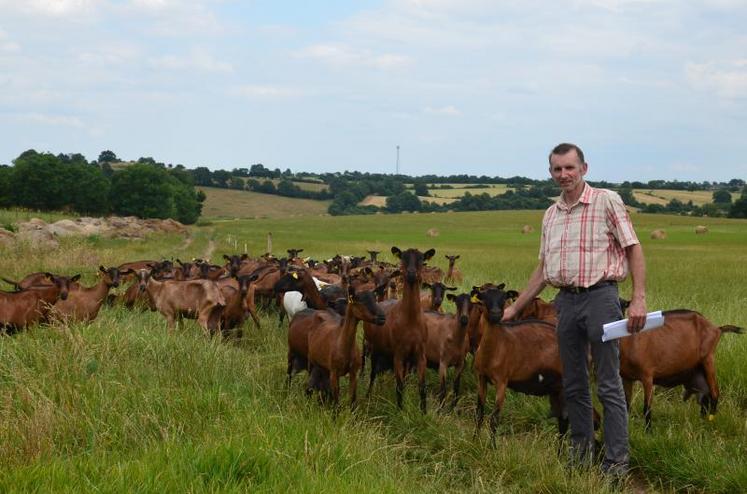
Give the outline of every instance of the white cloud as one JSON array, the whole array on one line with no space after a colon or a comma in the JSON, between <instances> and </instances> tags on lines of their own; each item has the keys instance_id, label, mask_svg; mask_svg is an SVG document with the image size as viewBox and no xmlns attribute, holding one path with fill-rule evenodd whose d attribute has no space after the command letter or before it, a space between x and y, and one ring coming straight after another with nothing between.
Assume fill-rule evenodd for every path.
<instances>
[{"instance_id":1,"label":"white cloud","mask_svg":"<svg viewBox=\"0 0 747 494\"><path fill-rule=\"evenodd\" d=\"M429 106L424 109L425 113L433 115L439 115L448 116L452 117L461 115L461 112L457 108L452 105L447 106L434 108Z\"/></svg>"},{"instance_id":2,"label":"white cloud","mask_svg":"<svg viewBox=\"0 0 747 494\"><path fill-rule=\"evenodd\" d=\"M75 116L60 115L37 113L29 113L20 115L21 120L44 125L68 127L83 128L84 124L80 118Z\"/></svg>"},{"instance_id":3,"label":"white cloud","mask_svg":"<svg viewBox=\"0 0 747 494\"><path fill-rule=\"evenodd\" d=\"M688 82L696 89L711 91L724 98L730 99L747 97L747 59L736 60L720 62L709 62L700 64L696 63L687 63L685 67L685 71Z\"/></svg>"},{"instance_id":4,"label":"white cloud","mask_svg":"<svg viewBox=\"0 0 747 494\"><path fill-rule=\"evenodd\" d=\"M190 54L183 56L170 55L150 58L148 62L151 67L164 70L184 70L208 72L219 72L228 73L233 72L233 66L229 63L217 60L210 54L202 50L193 50Z\"/></svg>"},{"instance_id":5,"label":"white cloud","mask_svg":"<svg viewBox=\"0 0 747 494\"><path fill-rule=\"evenodd\" d=\"M20 51L20 45L14 41L10 39L7 33L0 29L0 53L14 53Z\"/></svg>"},{"instance_id":6,"label":"white cloud","mask_svg":"<svg viewBox=\"0 0 747 494\"><path fill-rule=\"evenodd\" d=\"M132 62L138 59L140 55L140 49L134 45L124 42L122 43L111 43L101 44L89 50L79 53L77 56L78 61L86 65L101 66L116 66Z\"/></svg>"},{"instance_id":7,"label":"white cloud","mask_svg":"<svg viewBox=\"0 0 747 494\"><path fill-rule=\"evenodd\" d=\"M60 17L77 18L92 14L104 3L103 0L27 0L23 1L7 0L0 0L0 9L7 12L13 11L31 15L38 15L52 17Z\"/></svg>"},{"instance_id":8,"label":"white cloud","mask_svg":"<svg viewBox=\"0 0 747 494\"><path fill-rule=\"evenodd\" d=\"M339 44L317 44L306 47L297 53L299 57L314 59L335 66L366 66L384 70L394 69L406 66L411 62L410 58L404 55L389 53L378 54L365 49L355 49L349 46L337 43Z\"/></svg>"},{"instance_id":9,"label":"white cloud","mask_svg":"<svg viewBox=\"0 0 747 494\"><path fill-rule=\"evenodd\" d=\"M300 96L302 93L299 89L285 87L265 85L244 85L236 88L232 93L239 96L255 99L273 99Z\"/></svg>"},{"instance_id":10,"label":"white cloud","mask_svg":"<svg viewBox=\"0 0 747 494\"><path fill-rule=\"evenodd\" d=\"M191 37L205 35L223 34L226 30L214 12L203 0L197 1L163 0L131 0L123 9L123 13L129 13L139 19L143 16L147 16L149 21L146 28L155 34L163 36L187 36Z\"/></svg>"}]
</instances>

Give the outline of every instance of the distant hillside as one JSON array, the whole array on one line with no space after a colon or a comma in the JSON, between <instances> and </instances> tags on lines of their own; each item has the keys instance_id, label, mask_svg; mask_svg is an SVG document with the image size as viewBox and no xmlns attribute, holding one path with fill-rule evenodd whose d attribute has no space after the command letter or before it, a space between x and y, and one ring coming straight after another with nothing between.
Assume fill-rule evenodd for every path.
<instances>
[{"instance_id":1,"label":"distant hillside","mask_svg":"<svg viewBox=\"0 0 747 494\"><path fill-rule=\"evenodd\" d=\"M254 192L208 187L195 187L206 194L206 199L203 205L202 216L210 218L268 218L272 219L299 216L316 216L326 214L331 201L323 201L289 198L276 195L255 193Z\"/></svg>"},{"instance_id":2,"label":"distant hillside","mask_svg":"<svg viewBox=\"0 0 747 494\"><path fill-rule=\"evenodd\" d=\"M680 190L658 189L634 189L633 194L636 200L644 204L656 204L665 205L673 199L677 199L685 203L692 201L694 205L701 206L705 204L713 202L713 191L701 190L692 191ZM740 193L731 193L733 201L739 198Z\"/></svg>"}]
</instances>

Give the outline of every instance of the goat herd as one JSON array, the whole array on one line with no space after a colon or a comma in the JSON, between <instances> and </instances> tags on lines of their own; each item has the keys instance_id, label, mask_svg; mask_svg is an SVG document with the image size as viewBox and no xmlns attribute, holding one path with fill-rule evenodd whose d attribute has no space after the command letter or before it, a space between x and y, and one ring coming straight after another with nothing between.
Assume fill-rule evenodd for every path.
<instances>
[{"instance_id":1,"label":"goat herd","mask_svg":"<svg viewBox=\"0 0 747 494\"><path fill-rule=\"evenodd\" d=\"M287 376L288 386L296 372L308 371L307 394L318 392L323 399L339 402L340 377L348 376L351 406L355 406L358 376L370 360L369 395L378 374L393 369L398 407L402 407L405 378L411 370L417 372L420 408L426 412L426 368L437 369L439 380L438 401L443 407L447 393L447 370L454 367L452 407L457 403L466 357L471 352L477 380L477 431L482 425L488 383L496 387L495 405L489 423L493 442L507 387L525 394L549 396L552 415L557 418L560 435L568 429L562 387L562 369L555 333L557 315L553 305L538 298L526 307L516 322L502 322L503 309L519 295L502 284L487 283L460 294L442 282L460 284L464 279L455 264L459 256L448 256L448 272L427 264L436 252L392 247L391 252L400 260L398 265L377 261L377 251L369 251L370 258L339 256L321 263L298 257L303 249L289 249L287 258L278 259L271 256L224 255L225 266L212 265L207 261L136 261L109 268L99 266L100 281L90 288L79 285L80 274L70 277L48 273L33 273L18 281L2 279L16 287L16 292L0 292L0 327L8 335L37 323L55 319L65 321L92 321L104 303L121 304L128 308L145 308L162 313L171 332L180 317L196 319L206 334L238 338L248 316L260 327L256 306L282 305L280 321L289 316ZM689 310L666 311L664 327L620 340L621 374L629 404L633 382L640 381L644 389L644 412L646 429L650 428L653 385L684 386L684 399L696 394L702 416L712 418L719 398L714 359L715 349L723 332L741 333L737 326L715 326L699 313ZM441 307L445 296L456 305L456 314L444 314ZM121 295L109 294L124 279L132 282ZM356 329L363 321L364 345L359 349Z\"/></svg>"}]
</instances>

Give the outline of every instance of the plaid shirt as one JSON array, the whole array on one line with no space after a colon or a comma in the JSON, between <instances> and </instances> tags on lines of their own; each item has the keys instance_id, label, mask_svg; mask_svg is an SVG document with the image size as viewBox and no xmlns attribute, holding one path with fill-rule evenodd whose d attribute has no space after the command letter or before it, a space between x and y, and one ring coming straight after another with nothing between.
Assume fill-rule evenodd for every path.
<instances>
[{"instance_id":1,"label":"plaid shirt","mask_svg":"<svg viewBox=\"0 0 747 494\"><path fill-rule=\"evenodd\" d=\"M596 189L586 184L578 202L571 205L565 203L562 195L556 202L546 210L543 220L541 243L539 258L544 261L544 281L556 287L568 286L579 287L588 287L604 280L622 281L627 275L629 269L624 248L639 243L626 209L620 197L616 192L603 189Z\"/></svg>"}]
</instances>

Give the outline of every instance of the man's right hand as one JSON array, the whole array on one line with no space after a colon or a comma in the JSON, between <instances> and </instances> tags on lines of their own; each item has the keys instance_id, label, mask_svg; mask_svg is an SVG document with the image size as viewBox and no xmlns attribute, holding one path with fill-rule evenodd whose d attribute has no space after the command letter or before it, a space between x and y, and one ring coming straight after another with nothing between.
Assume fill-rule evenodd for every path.
<instances>
[{"instance_id":1,"label":"man's right hand","mask_svg":"<svg viewBox=\"0 0 747 494\"><path fill-rule=\"evenodd\" d=\"M509 321L515 318L516 314L513 304L505 309L503 314L502 321Z\"/></svg>"}]
</instances>

